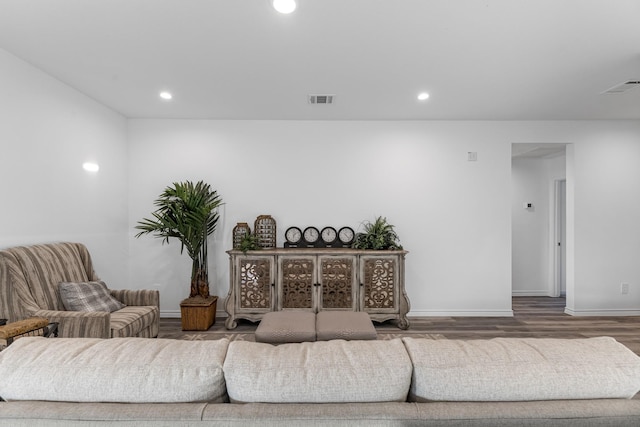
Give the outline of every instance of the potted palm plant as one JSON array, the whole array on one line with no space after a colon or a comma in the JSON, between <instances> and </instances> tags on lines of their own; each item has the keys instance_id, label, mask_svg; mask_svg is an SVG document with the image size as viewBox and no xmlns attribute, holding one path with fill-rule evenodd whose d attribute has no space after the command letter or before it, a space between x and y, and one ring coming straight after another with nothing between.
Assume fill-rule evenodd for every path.
<instances>
[{"instance_id":1,"label":"potted palm plant","mask_svg":"<svg viewBox=\"0 0 640 427\"><path fill-rule=\"evenodd\" d=\"M218 207L222 205L221 197L207 184L202 181L195 183L186 181L174 183L165 189L154 203L158 210L152 212L153 219L144 218L135 228L141 230L135 237L150 234L163 239L163 244L174 238L181 242L181 254L186 250L192 261L191 281L189 297L181 302L181 317L183 330L207 330L215 321L215 316L217 296L211 296L209 291L207 239L215 231L219 218Z\"/></svg>"}]
</instances>

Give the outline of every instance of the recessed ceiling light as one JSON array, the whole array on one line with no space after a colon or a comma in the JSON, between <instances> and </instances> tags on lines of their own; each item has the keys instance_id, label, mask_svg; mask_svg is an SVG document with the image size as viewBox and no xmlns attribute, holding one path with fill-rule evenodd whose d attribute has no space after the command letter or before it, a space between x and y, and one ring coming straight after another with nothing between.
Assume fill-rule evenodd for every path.
<instances>
[{"instance_id":1,"label":"recessed ceiling light","mask_svg":"<svg viewBox=\"0 0 640 427\"><path fill-rule=\"evenodd\" d=\"M162 91L164 92L160 92L159 96L163 99L166 100L171 100L172 98L172 94L170 92Z\"/></svg>"},{"instance_id":2,"label":"recessed ceiling light","mask_svg":"<svg viewBox=\"0 0 640 427\"><path fill-rule=\"evenodd\" d=\"M423 101L428 99L429 98L429 94L426 92L422 92L417 96L418 100Z\"/></svg>"},{"instance_id":3,"label":"recessed ceiling light","mask_svg":"<svg viewBox=\"0 0 640 427\"><path fill-rule=\"evenodd\" d=\"M295 0L272 0L272 5L276 11L277 11L283 14L287 14L291 13L296 10L297 5Z\"/></svg>"},{"instance_id":4,"label":"recessed ceiling light","mask_svg":"<svg viewBox=\"0 0 640 427\"><path fill-rule=\"evenodd\" d=\"M95 172L99 171L99 166L97 163L89 162L85 162L82 166L85 171L91 172Z\"/></svg>"}]
</instances>

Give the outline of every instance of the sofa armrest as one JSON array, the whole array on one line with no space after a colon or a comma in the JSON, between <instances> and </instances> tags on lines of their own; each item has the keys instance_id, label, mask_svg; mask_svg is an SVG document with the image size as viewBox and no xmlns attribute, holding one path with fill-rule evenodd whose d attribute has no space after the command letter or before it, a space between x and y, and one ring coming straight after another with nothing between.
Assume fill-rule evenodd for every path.
<instances>
[{"instance_id":1,"label":"sofa armrest","mask_svg":"<svg viewBox=\"0 0 640 427\"><path fill-rule=\"evenodd\" d=\"M110 290L112 296L126 305L131 306L154 306L159 308L159 290Z\"/></svg>"},{"instance_id":2,"label":"sofa armrest","mask_svg":"<svg viewBox=\"0 0 640 427\"><path fill-rule=\"evenodd\" d=\"M43 317L49 320L49 322L58 322L59 337L75 337L98 338L111 338L110 321L111 317L109 312L90 312L68 311L38 310L33 315L39 317Z\"/></svg>"}]
</instances>

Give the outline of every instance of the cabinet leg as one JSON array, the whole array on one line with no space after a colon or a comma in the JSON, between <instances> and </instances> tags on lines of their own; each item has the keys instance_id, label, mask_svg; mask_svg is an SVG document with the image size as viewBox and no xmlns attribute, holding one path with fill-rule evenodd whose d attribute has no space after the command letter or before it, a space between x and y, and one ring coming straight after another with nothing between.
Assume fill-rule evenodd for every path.
<instances>
[{"instance_id":1,"label":"cabinet leg","mask_svg":"<svg viewBox=\"0 0 640 427\"><path fill-rule=\"evenodd\" d=\"M233 316L228 316L225 322L225 326L227 330L235 329L237 326L237 322Z\"/></svg>"},{"instance_id":2,"label":"cabinet leg","mask_svg":"<svg viewBox=\"0 0 640 427\"><path fill-rule=\"evenodd\" d=\"M406 316L402 316L398 321L397 325L399 329L405 330L409 329L410 325L410 323Z\"/></svg>"}]
</instances>

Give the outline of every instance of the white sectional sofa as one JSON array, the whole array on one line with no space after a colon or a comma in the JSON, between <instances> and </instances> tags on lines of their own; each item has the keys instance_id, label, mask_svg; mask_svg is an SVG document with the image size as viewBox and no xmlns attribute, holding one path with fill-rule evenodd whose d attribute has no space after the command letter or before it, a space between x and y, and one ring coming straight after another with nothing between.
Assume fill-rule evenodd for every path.
<instances>
[{"instance_id":1,"label":"white sectional sofa","mask_svg":"<svg viewBox=\"0 0 640 427\"><path fill-rule=\"evenodd\" d=\"M87 338L21 338L0 353L0 397L0 426L72 426L76 425L171 426L209 425L214 426L378 426L640 426L640 357L613 339L604 337L578 340L542 339L499 339L470 341L411 339L352 341L336 340L277 345L238 341L188 341L134 338L99 339Z\"/></svg>"}]
</instances>

